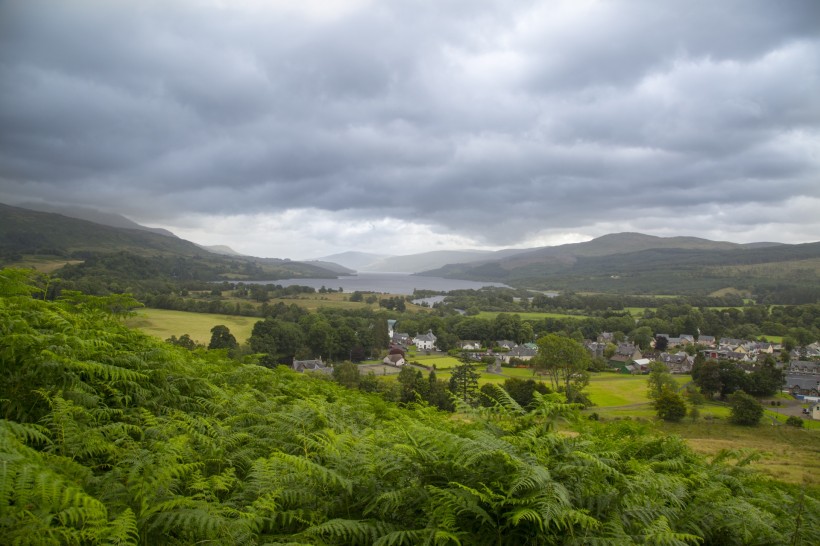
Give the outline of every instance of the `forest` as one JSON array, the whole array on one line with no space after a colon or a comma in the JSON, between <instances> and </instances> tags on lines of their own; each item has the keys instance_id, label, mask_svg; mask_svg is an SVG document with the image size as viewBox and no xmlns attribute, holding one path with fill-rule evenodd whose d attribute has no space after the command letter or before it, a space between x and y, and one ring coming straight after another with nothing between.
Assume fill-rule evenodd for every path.
<instances>
[{"instance_id":1,"label":"forest","mask_svg":"<svg viewBox=\"0 0 820 546\"><path fill-rule=\"evenodd\" d=\"M527 409L500 393L493 408L457 406L458 419L419 402L400 407L373 394L347 389L327 379L258 365L255 356L231 360L224 350L186 350L123 327L120 313L103 297L86 296L44 301L22 272L0 271L0 456L0 541L4 544L408 544L499 545L608 544L730 545L735 544L816 544L820 539L819 491L779 483L747 469L748 453L725 452L709 459L692 452L680 438L661 435L646 424L627 422L600 423L580 418L577 407L538 392Z\"/></svg>"}]
</instances>

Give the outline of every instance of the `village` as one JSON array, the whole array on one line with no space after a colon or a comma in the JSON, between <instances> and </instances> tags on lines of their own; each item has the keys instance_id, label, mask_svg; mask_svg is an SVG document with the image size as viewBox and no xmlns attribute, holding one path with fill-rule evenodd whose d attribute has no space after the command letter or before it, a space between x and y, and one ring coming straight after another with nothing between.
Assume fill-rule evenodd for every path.
<instances>
[{"instance_id":1,"label":"village","mask_svg":"<svg viewBox=\"0 0 820 546\"><path fill-rule=\"evenodd\" d=\"M673 336L662 333L656 335L650 344L649 350L643 350L619 333L603 332L594 340L584 340L583 345L589 354L591 362L599 364L595 371L635 375L648 375L653 362L662 362L672 375L690 375L699 354L705 360L730 362L747 374L753 373L769 361L783 371L784 382L781 391L811 406L803 411L806 417L820 421L820 343L815 343L786 352L780 344L762 341L684 334ZM522 343L501 339L489 344L476 340L462 340L448 353L462 355L486 367L486 373L502 374L505 367L528 368L538 353L538 345L533 342ZM408 364L408 353L411 347L419 354L447 354L437 348L437 337L432 330L412 336L408 333L394 331L397 320L388 320L389 349L379 365L364 364L360 368L361 374L378 369L383 376L397 373ZM330 373L333 367L318 359L306 360L294 360L293 370Z\"/></svg>"}]
</instances>

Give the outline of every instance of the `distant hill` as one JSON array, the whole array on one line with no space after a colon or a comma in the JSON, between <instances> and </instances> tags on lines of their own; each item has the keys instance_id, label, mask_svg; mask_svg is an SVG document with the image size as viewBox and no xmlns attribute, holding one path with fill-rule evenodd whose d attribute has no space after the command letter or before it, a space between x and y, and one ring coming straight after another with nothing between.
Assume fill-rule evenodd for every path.
<instances>
[{"instance_id":1,"label":"distant hill","mask_svg":"<svg viewBox=\"0 0 820 546\"><path fill-rule=\"evenodd\" d=\"M451 251L434 251L409 255L393 256L385 258L366 266L365 271L380 272L393 272L416 273L435 268L439 268L451 263L462 263L473 264L477 262L486 262L514 256L527 251L527 249L507 249L498 251L467 250Z\"/></svg>"},{"instance_id":2,"label":"distant hill","mask_svg":"<svg viewBox=\"0 0 820 546\"><path fill-rule=\"evenodd\" d=\"M562 270L573 265L582 257L598 257L619 255L653 249L706 250L722 251L745 248L762 248L779 245L779 243L755 243L748 245L689 237L671 237L667 238L628 232L606 235L587 242L544 247L518 252L506 257L476 264L464 263L452 263L439 269L424 271L423 275L431 275L464 278L485 277L478 280L495 280L500 277L511 278L526 276L542 271Z\"/></svg>"},{"instance_id":3,"label":"distant hill","mask_svg":"<svg viewBox=\"0 0 820 546\"><path fill-rule=\"evenodd\" d=\"M203 249L189 241L140 229L129 229L119 228L70 217L55 213L42 212L0 204L0 252L15 252L21 254L48 254L64 256L79 252L106 252L127 251L145 255L150 254L169 254L189 256L206 253Z\"/></svg>"},{"instance_id":4,"label":"distant hill","mask_svg":"<svg viewBox=\"0 0 820 546\"><path fill-rule=\"evenodd\" d=\"M345 267L337 263L319 260L311 260L307 261L303 261L302 263L319 267L331 271L340 275L353 275L357 272L355 270Z\"/></svg>"},{"instance_id":5,"label":"distant hill","mask_svg":"<svg viewBox=\"0 0 820 546\"><path fill-rule=\"evenodd\" d=\"M145 226L133 221L122 215L100 211L89 207L72 206L55 204L37 203L24 203L16 206L22 208L42 212L47 212L59 214L67 217L89 221L94 223L113 227L129 229L137 229L171 237L177 237L173 232L160 228L154 228Z\"/></svg>"},{"instance_id":6,"label":"distant hill","mask_svg":"<svg viewBox=\"0 0 820 546\"><path fill-rule=\"evenodd\" d=\"M365 270L370 265L383 259L389 258L391 256L380 254L352 251L345 252L317 258L314 260L306 260L309 262L327 262L337 264L354 271Z\"/></svg>"},{"instance_id":7,"label":"distant hill","mask_svg":"<svg viewBox=\"0 0 820 546\"><path fill-rule=\"evenodd\" d=\"M808 294L820 293L820 243L793 245L774 243L739 244L688 237L665 238L633 233L623 233L604 236L588 242L542 248L498 260L473 264L454 264L422 273L426 275L472 280L502 282L516 286L539 289L612 292L639 294L703 294L729 287L746 289L758 294L774 290L803 294L802 299L813 299Z\"/></svg>"},{"instance_id":8,"label":"distant hill","mask_svg":"<svg viewBox=\"0 0 820 546\"><path fill-rule=\"evenodd\" d=\"M131 270L138 267L142 279L150 277L150 270L161 278L193 278L201 280L241 279L272 280L294 277L317 278L336 278L336 273L317 266L288 260L221 255L212 253L190 241L137 229L126 229L108 226L52 213L36 211L0 204L0 266L15 263L26 257L36 256L62 259L83 260L87 263L68 267L75 278L82 276L84 268L95 267L96 276L115 275L124 279L134 275Z\"/></svg>"},{"instance_id":9,"label":"distant hill","mask_svg":"<svg viewBox=\"0 0 820 546\"><path fill-rule=\"evenodd\" d=\"M224 245L197 245L210 252L217 254L229 256L244 256L234 250L228 246Z\"/></svg>"}]
</instances>

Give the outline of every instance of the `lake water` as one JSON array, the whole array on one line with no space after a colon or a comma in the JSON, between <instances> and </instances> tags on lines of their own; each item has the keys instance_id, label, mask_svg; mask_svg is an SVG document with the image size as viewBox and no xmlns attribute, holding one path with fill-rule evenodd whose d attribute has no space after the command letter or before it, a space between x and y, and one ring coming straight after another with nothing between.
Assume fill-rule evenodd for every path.
<instances>
[{"instance_id":1,"label":"lake water","mask_svg":"<svg viewBox=\"0 0 820 546\"><path fill-rule=\"evenodd\" d=\"M481 282L433 277L415 276L402 273L362 273L352 276L343 276L336 279L286 279L267 281L242 281L246 284L277 284L283 286L299 285L312 287L316 289L324 287L336 290L341 287L343 291L349 293L355 291L411 295L415 289L441 291L448 292L453 290L468 289L479 289L485 286L509 287L501 283Z\"/></svg>"}]
</instances>

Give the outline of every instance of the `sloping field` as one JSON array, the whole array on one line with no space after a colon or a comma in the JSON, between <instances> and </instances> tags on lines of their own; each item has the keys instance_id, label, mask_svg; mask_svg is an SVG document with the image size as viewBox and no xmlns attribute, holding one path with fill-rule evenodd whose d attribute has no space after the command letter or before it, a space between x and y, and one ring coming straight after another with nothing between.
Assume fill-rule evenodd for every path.
<instances>
[{"instance_id":1,"label":"sloping field","mask_svg":"<svg viewBox=\"0 0 820 546\"><path fill-rule=\"evenodd\" d=\"M144 308L136 311L136 316L126 320L127 325L164 340L169 338L173 335L177 337L187 334L198 343L206 345L210 342L211 336L210 330L217 325L223 325L227 326L240 344L244 343L250 336L254 324L261 319L254 317L248 317L214 314Z\"/></svg>"}]
</instances>

